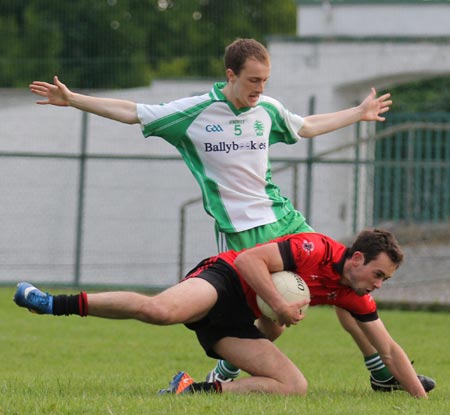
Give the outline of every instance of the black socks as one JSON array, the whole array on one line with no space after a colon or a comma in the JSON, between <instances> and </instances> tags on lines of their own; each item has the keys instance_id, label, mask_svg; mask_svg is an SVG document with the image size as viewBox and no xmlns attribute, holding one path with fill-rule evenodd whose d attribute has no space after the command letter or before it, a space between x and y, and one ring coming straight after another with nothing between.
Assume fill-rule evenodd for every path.
<instances>
[{"instance_id":1,"label":"black socks","mask_svg":"<svg viewBox=\"0 0 450 415\"><path fill-rule=\"evenodd\" d=\"M68 316L75 314L83 317L88 315L88 307L87 296L86 292L81 292L77 295L57 295L53 296L53 315L59 316L64 315Z\"/></svg>"}]
</instances>

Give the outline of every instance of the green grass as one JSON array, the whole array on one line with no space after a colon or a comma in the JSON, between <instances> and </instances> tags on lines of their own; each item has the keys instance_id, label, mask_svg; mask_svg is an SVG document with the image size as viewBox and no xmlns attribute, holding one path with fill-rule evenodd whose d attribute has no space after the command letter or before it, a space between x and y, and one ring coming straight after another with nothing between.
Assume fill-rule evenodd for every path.
<instances>
[{"instance_id":1,"label":"green grass","mask_svg":"<svg viewBox=\"0 0 450 415\"><path fill-rule=\"evenodd\" d=\"M263 395L233 395L159 396L155 393L166 385L176 371L185 370L199 380L212 368L214 361L206 357L197 342L194 334L182 326L156 327L133 321L116 321L91 318L38 316L16 306L12 301L13 289L2 287L0 293L0 415L101 414L109 415L182 414L250 414L277 415L281 414L336 415L362 414L367 415L404 414L446 415L450 412L450 314L400 311L381 311L383 320L393 336L414 360L417 371L435 378L438 384L428 400L415 400L402 391L389 394L371 392L368 375L358 350L349 337L339 326L332 310L328 308L309 308L307 319L299 326L288 329L278 342L279 347L299 366L309 380L309 393L306 398Z\"/></svg>"}]
</instances>

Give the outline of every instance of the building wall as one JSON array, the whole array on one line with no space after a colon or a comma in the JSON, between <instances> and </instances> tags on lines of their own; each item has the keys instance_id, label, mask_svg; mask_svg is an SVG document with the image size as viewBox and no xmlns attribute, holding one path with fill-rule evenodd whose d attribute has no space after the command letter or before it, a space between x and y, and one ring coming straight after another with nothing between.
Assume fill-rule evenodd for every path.
<instances>
[{"instance_id":1,"label":"building wall","mask_svg":"<svg viewBox=\"0 0 450 415\"><path fill-rule=\"evenodd\" d=\"M298 1L298 37L270 37L269 48L272 58L272 72L268 90L291 110L300 114L308 114L310 99L314 97L315 113L332 112L358 104L369 94L371 86L381 90L410 81L438 76L448 76L450 72L450 10L447 2L391 1ZM345 237L351 228L352 212L352 202L351 197L353 178L351 169L330 168L321 170L321 178L313 183L312 215L308 219L315 229L337 237ZM356 138L356 127L349 127L314 139L314 153L329 151ZM272 155L306 156L307 146L301 144L294 152L290 149L274 148ZM374 123L364 123L363 131L374 131ZM326 216L320 213L321 206L331 206ZM340 152L336 157L352 157L350 150L345 153ZM359 226L364 227L366 223L360 222Z\"/></svg>"},{"instance_id":2,"label":"building wall","mask_svg":"<svg viewBox=\"0 0 450 415\"><path fill-rule=\"evenodd\" d=\"M179 208L186 201L200 196L199 188L183 163L138 162L133 163L90 161L87 170L88 183L86 204L85 245L83 253L83 282L93 281L97 283L123 282L124 275L136 284L163 285L173 283L179 276L175 256L178 252L178 232ZM440 75L447 76L450 72L450 36L437 38L415 38L376 36L371 31L354 37L329 36L286 38L271 38L268 45L272 58L272 73L266 93L278 99L291 111L303 115L308 115L310 100L314 96L316 114L335 111L358 104L369 92L372 86L382 89L412 80ZM74 249L78 162L20 158L2 158L0 169L2 202L0 206L1 220L0 256L2 260L0 279L70 280ZM73 109L34 105L35 98L27 91L2 90L0 97L0 152L40 152L74 154L80 151L81 113ZM308 220L316 230L337 238L346 238L352 230L352 215L353 169L340 166L322 166L313 177L312 213ZM137 125L131 126L90 115L88 122L88 152L125 155L177 155L177 151L159 138L144 139ZM157 103L209 91L212 81L157 81L151 87L117 91L95 91L96 96L114 97L148 103ZM205 256L215 253L212 223L199 204L192 207L191 239L187 245L188 267ZM348 128L313 139L314 154L331 150L355 139L355 127ZM272 157L307 157L308 141L303 140L293 146L274 145L271 149ZM285 175L273 175L284 194L292 198ZM300 183L298 205L301 211L305 209L305 183ZM347 150L330 157L352 157L352 152ZM373 129L373 123L364 123L362 129L366 134ZM441 12L433 7L438 21ZM306 173L300 170L300 176L305 179ZM365 227L362 220L357 226Z\"/></svg>"},{"instance_id":3,"label":"building wall","mask_svg":"<svg viewBox=\"0 0 450 415\"><path fill-rule=\"evenodd\" d=\"M320 4L299 4L297 18L297 32L299 36L368 36L397 36L402 37L406 36L421 37L446 36L450 35L450 8L448 2L398 2L394 1L388 2L329 2L325 1Z\"/></svg>"}]
</instances>

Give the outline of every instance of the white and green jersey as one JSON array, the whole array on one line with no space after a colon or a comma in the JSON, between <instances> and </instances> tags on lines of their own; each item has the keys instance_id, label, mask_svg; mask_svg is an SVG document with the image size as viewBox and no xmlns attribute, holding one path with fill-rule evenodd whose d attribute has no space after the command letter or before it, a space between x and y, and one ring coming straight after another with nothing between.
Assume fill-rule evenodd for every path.
<instances>
[{"instance_id":1,"label":"white and green jersey","mask_svg":"<svg viewBox=\"0 0 450 415\"><path fill-rule=\"evenodd\" d=\"M161 105L137 104L137 112L145 137L156 136L160 137L176 147L201 187L204 207L208 214L214 218L220 231L227 233L238 232L275 222L294 210L290 201L281 195L278 187L273 183L269 156L269 145L278 142L293 144L299 140L298 132L303 124L303 118L288 111L276 100L262 95L257 105L251 108L236 109L232 103L227 100L221 90L226 83L216 83L210 93L199 96L185 98Z\"/></svg>"}]
</instances>

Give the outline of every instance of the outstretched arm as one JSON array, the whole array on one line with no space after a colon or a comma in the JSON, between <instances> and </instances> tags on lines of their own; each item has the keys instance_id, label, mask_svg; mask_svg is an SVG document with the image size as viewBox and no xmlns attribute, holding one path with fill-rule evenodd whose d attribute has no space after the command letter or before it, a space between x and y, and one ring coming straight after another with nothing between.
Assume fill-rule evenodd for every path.
<instances>
[{"instance_id":1,"label":"outstretched arm","mask_svg":"<svg viewBox=\"0 0 450 415\"><path fill-rule=\"evenodd\" d=\"M392 339L384 325L380 319L374 321L362 323L358 322L361 328L380 355L385 364L394 376L401 384L405 390L415 397L427 397L427 395L420 381L419 381L416 373L406 354L400 346Z\"/></svg>"},{"instance_id":2,"label":"outstretched arm","mask_svg":"<svg viewBox=\"0 0 450 415\"><path fill-rule=\"evenodd\" d=\"M312 115L305 117L303 126L299 131L299 135L308 138L327 133L350 125L360 121L383 121L386 119L381 115L388 111L392 101L389 93L376 98L376 91L373 87L370 94L363 100L360 105L344 110L332 113Z\"/></svg>"},{"instance_id":3,"label":"outstretched arm","mask_svg":"<svg viewBox=\"0 0 450 415\"><path fill-rule=\"evenodd\" d=\"M139 123L135 103L130 101L114 99L93 97L73 92L55 76L53 84L40 81L34 81L29 87L31 92L42 97L46 98L46 100L40 100L35 103L42 105L69 106L107 118L129 124L134 124Z\"/></svg>"}]
</instances>

